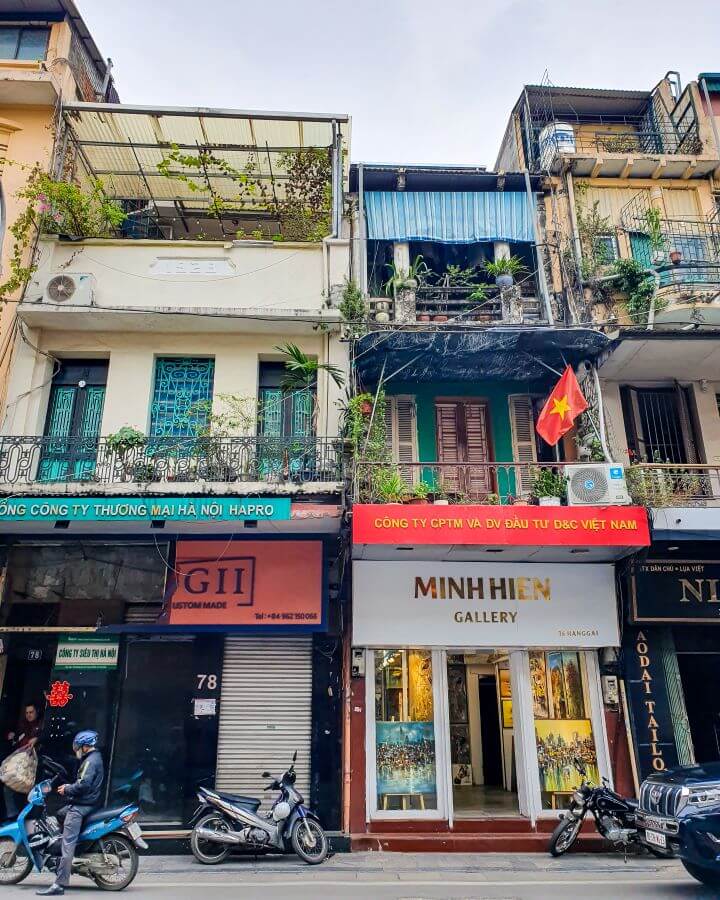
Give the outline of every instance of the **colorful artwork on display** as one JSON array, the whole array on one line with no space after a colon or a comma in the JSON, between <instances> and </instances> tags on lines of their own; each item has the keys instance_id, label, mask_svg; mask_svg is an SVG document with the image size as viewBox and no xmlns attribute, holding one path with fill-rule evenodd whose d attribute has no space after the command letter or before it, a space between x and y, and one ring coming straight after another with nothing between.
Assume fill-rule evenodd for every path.
<instances>
[{"instance_id":1,"label":"colorful artwork on display","mask_svg":"<svg viewBox=\"0 0 720 900\"><path fill-rule=\"evenodd\" d=\"M547 661L553 705L553 717L561 719L580 719L585 717L585 710L578 652L558 651L547 653Z\"/></svg>"},{"instance_id":2,"label":"colorful artwork on display","mask_svg":"<svg viewBox=\"0 0 720 900\"><path fill-rule=\"evenodd\" d=\"M391 795L436 794L436 765L434 727L432 720L424 722L376 722L376 748L377 790L378 796Z\"/></svg>"},{"instance_id":3,"label":"colorful artwork on display","mask_svg":"<svg viewBox=\"0 0 720 900\"><path fill-rule=\"evenodd\" d=\"M548 718L549 714L547 686L547 680L546 659L544 651L531 651L529 655L531 685L532 689L534 718L539 719Z\"/></svg>"},{"instance_id":4,"label":"colorful artwork on display","mask_svg":"<svg viewBox=\"0 0 720 900\"><path fill-rule=\"evenodd\" d=\"M499 676L500 696L502 698L511 698L511 691L510 674L509 669L498 669Z\"/></svg>"},{"instance_id":5,"label":"colorful artwork on display","mask_svg":"<svg viewBox=\"0 0 720 900\"><path fill-rule=\"evenodd\" d=\"M551 793L566 793L578 788L583 778L575 766L575 759L581 759L587 770L585 779L595 784L600 783L596 752L591 723L588 719L571 720L546 719L535 721L535 728L541 791Z\"/></svg>"},{"instance_id":6,"label":"colorful artwork on display","mask_svg":"<svg viewBox=\"0 0 720 900\"><path fill-rule=\"evenodd\" d=\"M511 699L501 699L502 709L502 727L506 729L513 729L513 708Z\"/></svg>"}]
</instances>

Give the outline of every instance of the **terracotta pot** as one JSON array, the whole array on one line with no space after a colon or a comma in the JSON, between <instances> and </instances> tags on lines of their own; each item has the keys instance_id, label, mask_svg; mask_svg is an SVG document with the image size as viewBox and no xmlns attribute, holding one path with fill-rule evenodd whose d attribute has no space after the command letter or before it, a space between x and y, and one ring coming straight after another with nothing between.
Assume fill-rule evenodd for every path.
<instances>
[{"instance_id":1,"label":"terracotta pot","mask_svg":"<svg viewBox=\"0 0 720 900\"><path fill-rule=\"evenodd\" d=\"M417 317L417 321L423 322L427 322L431 321L431 316L428 314L419 314Z\"/></svg>"},{"instance_id":2,"label":"terracotta pot","mask_svg":"<svg viewBox=\"0 0 720 900\"><path fill-rule=\"evenodd\" d=\"M436 315L432 318L434 322L439 322L439 323L448 321L448 316L446 315Z\"/></svg>"},{"instance_id":3,"label":"terracotta pot","mask_svg":"<svg viewBox=\"0 0 720 900\"><path fill-rule=\"evenodd\" d=\"M366 401L361 404L361 414L366 416L371 414L373 408L371 402Z\"/></svg>"},{"instance_id":4,"label":"terracotta pot","mask_svg":"<svg viewBox=\"0 0 720 900\"><path fill-rule=\"evenodd\" d=\"M429 505L429 501L424 498L414 497L406 502L410 505Z\"/></svg>"},{"instance_id":5,"label":"terracotta pot","mask_svg":"<svg viewBox=\"0 0 720 900\"><path fill-rule=\"evenodd\" d=\"M678 250L672 250L669 254L670 260L673 265L678 265L682 260L682 252Z\"/></svg>"}]
</instances>

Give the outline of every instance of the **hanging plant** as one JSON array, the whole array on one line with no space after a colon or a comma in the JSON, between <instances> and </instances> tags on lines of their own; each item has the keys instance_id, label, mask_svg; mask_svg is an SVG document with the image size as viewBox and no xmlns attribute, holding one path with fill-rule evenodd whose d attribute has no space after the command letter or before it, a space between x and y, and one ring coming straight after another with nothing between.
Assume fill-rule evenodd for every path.
<instances>
[{"instance_id":1,"label":"hanging plant","mask_svg":"<svg viewBox=\"0 0 720 900\"><path fill-rule=\"evenodd\" d=\"M112 237L127 217L119 204L105 193L103 182L99 179L91 179L86 189L73 181L56 181L37 164L31 167L15 164L29 173L26 183L16 194L17 199L24 203L24 208L8 230L15 240L9 263L9 277L0 286L0 296L4 300L25 288L38 267L30 248L37 234L56 234L78 238Z\"/></svg>"}]
</instances>

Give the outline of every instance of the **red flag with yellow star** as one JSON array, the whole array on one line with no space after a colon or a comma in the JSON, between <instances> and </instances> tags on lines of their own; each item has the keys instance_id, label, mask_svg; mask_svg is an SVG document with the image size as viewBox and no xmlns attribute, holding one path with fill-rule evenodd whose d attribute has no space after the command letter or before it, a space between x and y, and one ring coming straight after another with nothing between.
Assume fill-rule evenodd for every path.
<instances>
[{"instance_id":1,"label":"red flag with yellow star","mask_svg":"<svg viewBox=\"0 0 720 900\"><path fill-rule=\"evenodd\" d=\"M551 446L556 445L560 438L571 429L577 416L587 409L588 405L581 391L572 367L568 365L549 397L539 416L536 427L537 433Z\"/></svg>"}]
</instances>

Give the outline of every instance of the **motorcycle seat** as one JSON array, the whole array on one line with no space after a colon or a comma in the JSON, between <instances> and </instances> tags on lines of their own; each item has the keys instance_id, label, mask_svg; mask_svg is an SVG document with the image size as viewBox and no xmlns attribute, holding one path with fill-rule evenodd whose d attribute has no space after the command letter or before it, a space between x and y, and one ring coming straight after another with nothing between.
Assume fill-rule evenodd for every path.
<instances>
[{"instance_id":1,"label":"motorcycle seat","mask_svg":"<svg viewBox=\"0 0 720 900\"><path fill-rule=\"evenodd\" d=\"M83 820L83 828L86 828L93 824L110 820L119 817L121 813L127 809L128 803L121 806L110 808L100 809L87 815Z\"/></svg>"},{"instance_id":2,"label":"motorcycle seat","mask_svg":"<svg viewBox=\"0 0 720 900\"><path fill-rule=\"evenodd\" d=\"M228 793L217 791L218 796L223 800L228 803L248 809L254 813L259 808L261 801L255 798L247 796Z\"/></svg>"}]
</instances>

